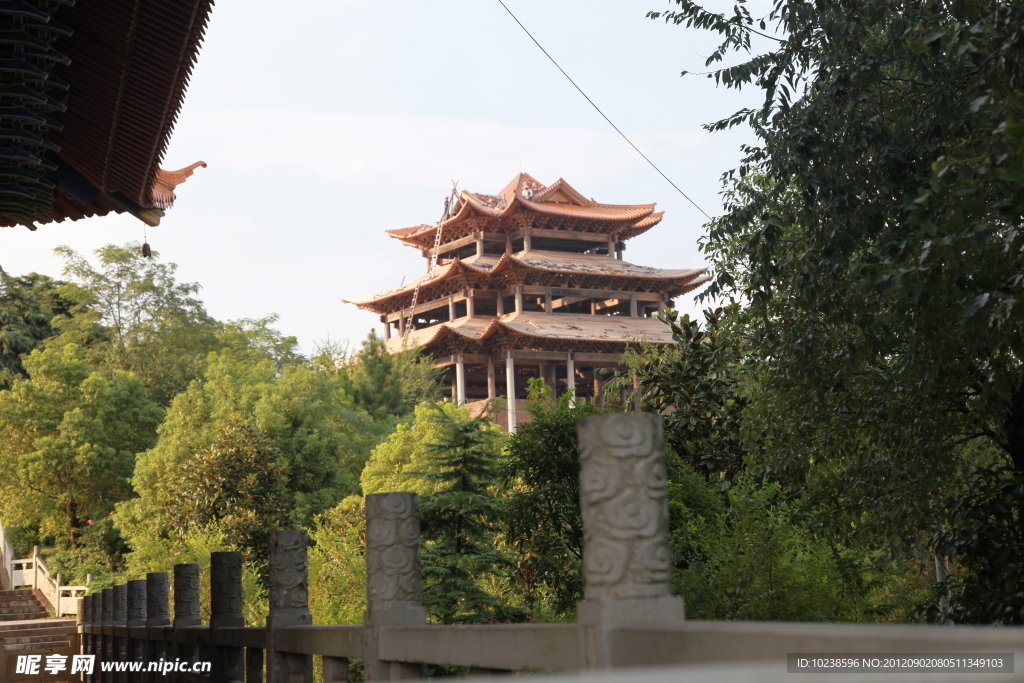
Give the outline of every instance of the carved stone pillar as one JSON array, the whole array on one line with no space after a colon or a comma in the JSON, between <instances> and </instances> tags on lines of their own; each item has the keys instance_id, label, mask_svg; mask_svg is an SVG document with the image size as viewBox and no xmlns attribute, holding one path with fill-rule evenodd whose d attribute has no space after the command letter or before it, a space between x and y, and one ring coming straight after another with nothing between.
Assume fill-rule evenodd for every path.
<instances>
[{"instance_id":1,"label":"carved stone pillar","mask_svg":"<svg viewBox=\"0 0 1024 683\"><path fill-rule=\"evenodd\" d=\"M169 610L169 582L167 572L153 572L146 575L146 626L150 628L166 627L170 625Z\"/></svg>"},{"instance_id":2,"label":"carved stone pillar","mask_svg":"<svg viewBox=\"0 0 1024 683\"><path fill-rule=\"evenodd\" d=\"M113 588L107 588L102 590L101 595L101 623L105 626L113 625Z\"/></svg>"},{"instance_id":3,"label":"carved stone pillar","mask_svg":"<svg viewBox=\"0 0 1024 683\"><path fill-rule=\"evenodd\" d=\"M145 628L146 624L147 609L146 580L132 580L127 582L127 613L126 624L128 629L139 628ZM125 640L126 646L126 660L137 662L144 662L146 653L145 646L147 639L132 637L130 632Z\"/></svg>"},{"instance_id":4,"label":"carved stone pillar","mask_svg":"<svg viewBox=\"0 0 1024 683\"><path fill-rule=\"evenodd\" d=\"M122 584L113 586L113 605L112 612L114 632L112 651L112 658L119 662L126 662L130 657L128 649L127 624L127 585ZM119 676L117 680L124 680Z\"/></svg>"},{"instance_id":5,"label":"carved stone pillar","mask_svg":"<svg viewBox=\"0 0 1024 683\"><path fill-rule=\"evenodd\" d=\"M312 621L308 608L308 537L306 532L301 530L287 530L269 533L269 614L267 618L268 642L273 646L275 629L284 626L311 625ZM312 656L283 653L268 648L267 657L268 683L312 683Z\"/></svg>"},{"instance_id":6,"label":"carved stone pillar","mask_svg":"<svg viewBox=\"0 0 1024 683\"><path fill-rule=\"evenodd\" d=\"M376 657L379 627L393 625L421 625L425 623L425 611L421 604L421 579L419 557L419 524L418 495L414 493L398 492L366 495L365 500L367 520L366 542L367 609L364 615L366 630L365 669L367 681L426 677L425 666L382 661Z\"/></svg>"},{"instance_id":7,"label":"carved stone pillar","mask_svg":"<svg viewBox=\"0 0 1024 683\"><path fill-rule=\"evenodd\" d=\"M200 565L193 563L175 564L173 570L174 592L174 609L173 626L176 630L191 627L201 626L200 607ZM174 659L193 662L197 661L200 649L193 643L183 642L177 633L175 633L174 653L168 652L168 660L173 653ZM178 673L179 680L184 677Z\"/></svg>"},{"instance_id":8,"label":"carved stone pillar","mask_svg":"<svg viewBox=\"0 0 1024 683\"><path fill-rule=\"evenodd\" d=\"M171 623L169 615L169 578L167 572L154 572L146 574L146 625L149 629L169 627ZM148 639L146 643L146 660L155 662L168 659L169 650L167 642L162 639ZM144 680L155 682L158 678L156 674L149 673Z\"/></svg>"},{"instance_id":9,"label":"carved stone pillar","mask_svg":"<svg viewBox=\"0 0 1024 683\"><path fill-rule=\"evenodd\" d=\"M100 650L97 654L99 659L104 659L110 662L114 658L112 629L113 625L113 588L107 588L102 590L101 596L101 614L102 634L100 644Z\"/></svg>"},{"instance_id":10,"label":"carved stone pillar","mask_svg":"<svg viewBox=\"0 0 1024 683\"><path fill-rule=\"evenodd\" d=\"M198 564L176 564L173 571L174 577L174 614L173 627L178 627L201 626L200 609L200 568Z\"/></svg>"},{"instance_id":11,"label":"carved stone pillar","mask_svg":"<svg viewBox=\"0 0 1024 683\"><path fill-rule=\"evenodd\" d=\"M684 615L683 600L671 594L671 575L666 472L662 447L662 421L659 415L641 413L603 415L581 419L579 425L581 514L584 534L583 564L585 583L584 600L578 605L578 621L585 627L588 667L606 668L615 665L610 656L609 629L618 623L681 620Z\"/></svg>"},{"instance_id":12,"label":"carved stone pillar","mask_svg":"<svg viewBox=\"0 0 1024 683\"><path fill-rule=\"evenodd\" d=\"M211 622L212 679L226 683L244 682L244 674L243 647L224 647L217 644L217 630L226 627L244 627L242 585L242 556L240 552L213 552L211 556Z\"/></svg>"}]
</instances>

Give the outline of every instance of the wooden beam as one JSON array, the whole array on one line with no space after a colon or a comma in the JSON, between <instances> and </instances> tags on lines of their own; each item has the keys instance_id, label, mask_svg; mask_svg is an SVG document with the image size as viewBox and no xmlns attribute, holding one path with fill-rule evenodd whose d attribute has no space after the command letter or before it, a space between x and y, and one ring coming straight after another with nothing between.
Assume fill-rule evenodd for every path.
<instances>
[{"instance_id":1,"label":"wooden beam","mask_svg":"<svg viewBox=\"0 0 1024 683\"><path fill-rule=\"evenodd\" d=\"M545 313L550 315L552 312L552 289L549 287L545 288L544 297L544 307Z\"/></svg>"},{"instance_id":2,"label":"wooden beam","mask_svg":"<svg viewBox=\"0 0 1024 683\"><path fill-rule=\"evenodd\" d=\"M533 237L538 237L576 241L591 242L605 244L608 242L610 236L605 234L599 234L545 229L537 228L530 228ZM525 230L520 230L510 234L510 239L521 239L525 237Z\"/></svg>"}]
</instances>

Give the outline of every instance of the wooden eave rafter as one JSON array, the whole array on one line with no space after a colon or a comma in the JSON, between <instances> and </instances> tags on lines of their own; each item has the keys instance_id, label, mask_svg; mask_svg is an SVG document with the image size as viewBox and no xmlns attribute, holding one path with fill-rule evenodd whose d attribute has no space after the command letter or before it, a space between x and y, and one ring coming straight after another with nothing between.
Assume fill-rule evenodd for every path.
<instances>
[{"instance_id":1,"label":"wooden eave rafter","mask_svg":"<svg viewBox=\"0 0 1024 683\"><path fill-rule=\"evenodd\" d=\"M34 223L61 222L114 212L129 212L150 224L156 224L174 199L174 190L202 161L179 171L164 171L159 167L176 121L212 7L212 0L178 0L156 4L133 0L91 0L87 2L63 2L58 21L47 19L27 27L24 40L54 44L48 52L59 57L40 67L35 86L5 89L3 96L15 103L32 101L45 109L44 123L33 123L27 128L4 121L6 137L18 133L33 146L44 151L52 170L44 179L45 194L35 188L36 200L30 213L9 208L7 189L0 189L0 226L26 225L34 230ZM66 103L53 98L54 87L67 91Z\"/></svg>"}]
</instances>

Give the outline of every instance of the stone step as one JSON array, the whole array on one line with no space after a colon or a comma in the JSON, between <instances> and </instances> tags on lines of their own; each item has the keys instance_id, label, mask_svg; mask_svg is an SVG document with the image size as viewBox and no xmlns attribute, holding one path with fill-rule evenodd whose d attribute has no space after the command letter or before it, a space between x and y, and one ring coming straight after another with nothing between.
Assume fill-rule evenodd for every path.
<instances>
[{"instance_id":1,"label":"stone step","mask_svg":"<svg viewBox=\"0 0 1024 683\"><path fill-rule=\"evenodd\" d=\"M49 628L75 626L77 621L70 619L49 619L45 618L43 619L24 621L11 621L0 623L0 632L14 630L21 630L43 628Z\"/></svg>"},{"instance_id":2,"label":"stone step","mask_svg":"<svg viewBox=\"0 0 1024 683\"><path fill-rule=\"evenodd\" d=\"M0 611L8 611L12 610L29 608L32 609L37 608L41 606L38 600L16 600L18 601L10 600L12 601L0 602Z\"/></svg>"},{"instance_id":3,"label":"stone step","mask_svg":"<svg viewBox=\"0 0 1024 683\"><path fill-rule=\"evenodd\" d=\"M35 643L13 644L6 644L4 648L7 651L24 651L26 650L33 651L63 648L69 647L70 643L67 639L62 640L58 640Z\"/></svg>"},{"instance_id":4,"label":"stone step","mask_svg":"<svg viewBox=\"0 0 1024 683\"><path fill-rule=\"evenodd\" d=\"M43 643L47 644L58 643L64 643L68 642L67 636L53 635L46 636L38 636L11 638L5 639L5 644L9 646L11 645Z\"/></svg>"},{"instance_id":5,"label":"stone step","mask_svg":"<svg viewBox=\"0 0 1024 683\"><path fill-rule=\"evenodd\" d=\"M39 609L41 610L30 612L20 612L12 614L0 614L0 622L9 621L22 621L44 619L48 617L48 612L45 610Z\"/></svg>"}]
</instances>

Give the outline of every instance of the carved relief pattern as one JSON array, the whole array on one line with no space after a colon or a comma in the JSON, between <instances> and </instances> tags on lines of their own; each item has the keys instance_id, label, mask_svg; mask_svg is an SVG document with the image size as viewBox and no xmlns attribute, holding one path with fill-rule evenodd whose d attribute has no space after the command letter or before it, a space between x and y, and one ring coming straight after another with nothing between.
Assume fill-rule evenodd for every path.
<instances>
[{"instance_id":1,"label":"carved relief pattern","mask_svg":"<svg viewBox=\"0 0 1024 683\"><path fill-rule=\"evenodd\" d=\"M200 618L200 568L198 564L175 564L174 569L174 613L175 619L188 618Z\"/></svg>"},{"instance_id":2,"label":"carved relief pattern","mask_svg":"<svg viewBox=\"0 0 1024 683\"><path fill-rule=\"evenodd\" d=\"M307 583L308 579L307 532L300 530L275 531L270 534L269 551L270 587L269 594L270 610L290 609L308 610L308 594Z\"/></svg>"},{"instance_id":3,"label":"carved relief pattern","mask_svg":"<svg viewBox=\"0 0 1024 683\"><path fill-rule=\"evenodd\" d=\"M584 549L585 597L589 600L600 600L657 597L671 595L667 492L667 479L662 448L662 428L660 416L651 414L614 414L583 419L579 424L581 509L584 532Z\"/></svg>"},{"instance_id":4,"label":"carved relief pattern","mask_svg":"<svg viewBox=\"0 0 1024 683\"><path fill-rule=\"evenodd\" d=\"M127 618L127 585L122 584L120 585L115 585L113 589L113 619L115 624L124 624Z\"/></svg>"},{"instance_id":5,"label":"carved relief pattern","mask_svg":"<svg viewBox=\"0 0 1024 683\"><path fill-rule=\"evenodd\" d=\"M164 572L147 573L146 585L147 607L147 625L154 626L162 626L169 623L169 595L168 574Z\"/></svg>"},{"instance_id":6,"label":"carved relief pattern","mask_svg":"<svg viewBox=\"0 0 1024 683\"><path fill-rule=\"evenodd\" d=\"M383 603L399 601L419 603L421 598L421 583L419 549L420 534L419 527L418 495L414 493L399 492L391 493L373 494L366 496L367 530L366 535L366 556L368 601L372 603Z\"/></svg>"},{"instance_id":7,"label":"carved relief pattern","mask_svg":"<svg viewBox=\"0 0 1024 683\"><path fill-rule=\"evenodd\" d=\"M127 583L127 618L130 625L144 625L146 617L146 580L132 580Z\"/></svg>"},{"instance_id":8,"label":"carved relief pattern","mask_svg":"<svg viewBox=\"0 0 1024 683\"><path fill-rule=\"evenodd\" d=\"M113 588L102 589L101 596L101 607L102 621L105 625L113 622Z\"/></svg>"},{"instance_id":9,"label":"carved relief pattern","mask_svg":"<svg viewBox=\"0 0 1024 683\"><path fill-rule=\"evenodd\" d=\"M228 616L242 616L242 557L240 552L213 552L211 556L211 617Z\"/></svg>"}]
</instances>

